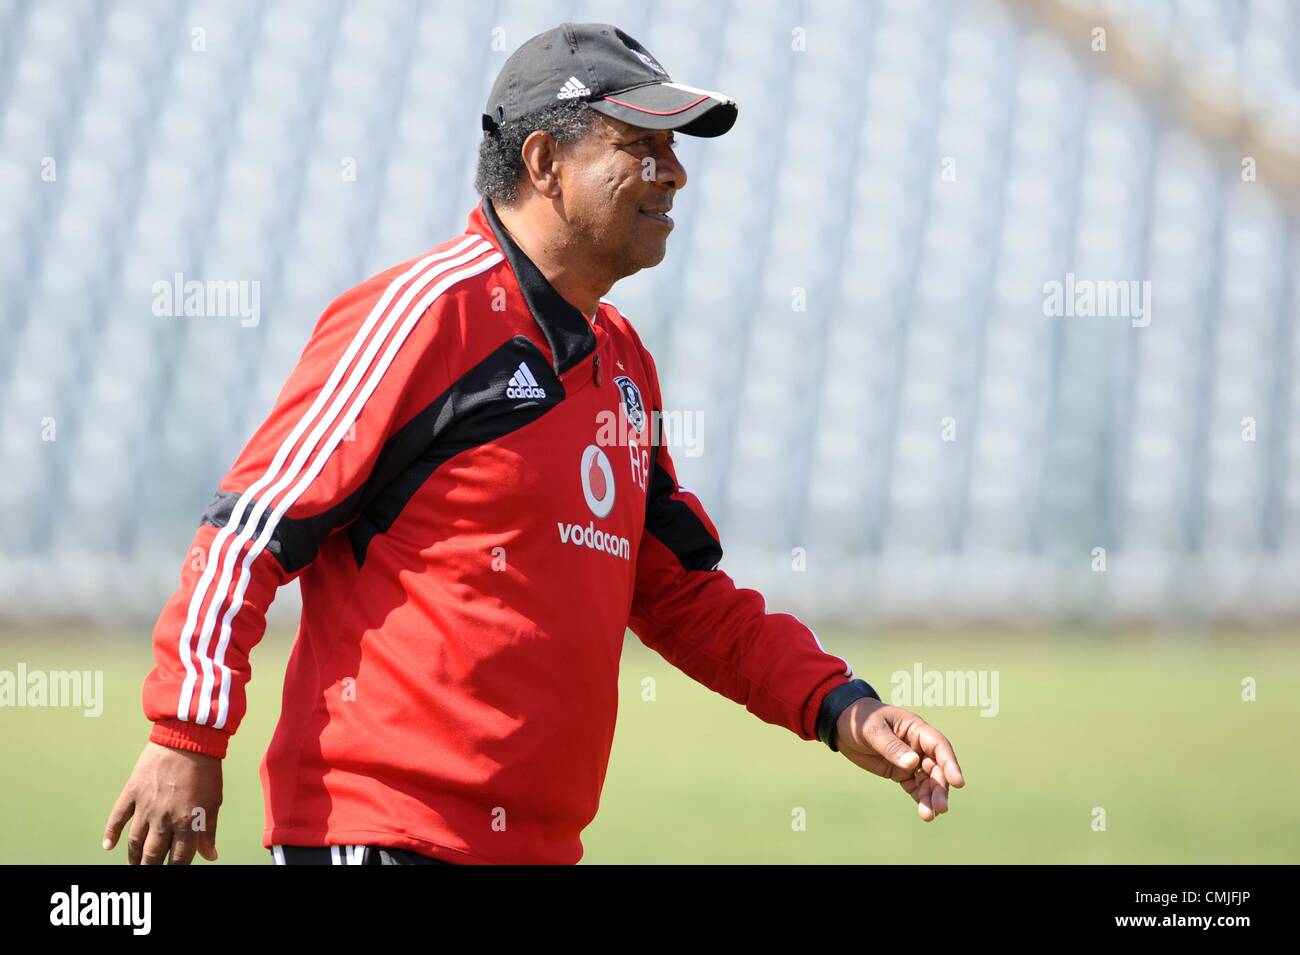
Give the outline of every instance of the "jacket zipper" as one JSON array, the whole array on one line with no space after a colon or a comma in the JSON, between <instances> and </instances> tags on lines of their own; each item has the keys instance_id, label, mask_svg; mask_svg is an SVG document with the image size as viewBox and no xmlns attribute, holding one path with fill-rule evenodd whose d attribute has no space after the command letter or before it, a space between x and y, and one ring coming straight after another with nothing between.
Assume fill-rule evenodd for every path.
<instances>
[{"instance_id":1,"label":"jacket zipper","mask_svg":"<svg viewBox=\"0 0 1300 955\"><path fill-rule=\"evenodd\" d=\"M601 385L600 365L600 357L598 353L594 358L593 367L593 380L595 385L597 386Z\"/></svg>"}]
</instances>

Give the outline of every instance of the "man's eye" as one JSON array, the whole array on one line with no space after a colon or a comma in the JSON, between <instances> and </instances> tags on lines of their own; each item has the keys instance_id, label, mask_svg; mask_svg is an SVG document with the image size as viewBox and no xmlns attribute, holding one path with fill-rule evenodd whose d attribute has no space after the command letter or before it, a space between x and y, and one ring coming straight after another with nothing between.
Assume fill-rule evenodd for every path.
<instances>
[{"instance_id":1,"label":"man's eye","mask_svg":"<svg viewBox=\"0 0 1300 955\"><path fill-rule=\"evenodd\" d=\"M653 135L648 135L632 142L626 145L637 145L654 146L657 138ZM676 136L663 140L669 148L675 148L679 142Z\"/></svg>"}]
</instances>

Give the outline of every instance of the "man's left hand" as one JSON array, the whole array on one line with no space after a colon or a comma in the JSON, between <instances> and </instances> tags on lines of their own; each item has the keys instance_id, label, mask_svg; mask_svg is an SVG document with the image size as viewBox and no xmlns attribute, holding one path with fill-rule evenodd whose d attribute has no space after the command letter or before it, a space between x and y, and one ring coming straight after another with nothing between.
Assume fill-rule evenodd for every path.
<instances>
[{"instance_id":1,"label":"man's left hand","mask_svg":"<svg viewBox=\"0 0 1300 955\"><path fill-rule=\"evenodd\" d=\"M868 698L858 700L843 711L838 718L836 744L840 752L857 765L879 776L899 782L903 789L916 801L919 815L927 823L948 810L948 788L963 788L964 778L951 745L945 736L914 713Z\"/></svg>"}]
</instances>

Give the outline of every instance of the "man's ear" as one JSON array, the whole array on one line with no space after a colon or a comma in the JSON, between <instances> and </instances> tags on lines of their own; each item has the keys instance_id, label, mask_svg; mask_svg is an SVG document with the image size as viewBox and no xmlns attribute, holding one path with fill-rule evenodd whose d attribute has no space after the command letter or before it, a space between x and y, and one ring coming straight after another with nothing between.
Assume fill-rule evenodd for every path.
<instances>
[{"instance_id":1,"label":"man's ear","mask_svg":"<svg viewBox=\"0 0 1300 955\"><path fill-rule=\"evenodd\" d=\"M521 150L527 177L534 190L540 195L550 200L560 197L561 190L558 172L556 168L559 146L550 134L541 130L536 130L529 134L522 145Z\"/></svg>"}]
</instances>

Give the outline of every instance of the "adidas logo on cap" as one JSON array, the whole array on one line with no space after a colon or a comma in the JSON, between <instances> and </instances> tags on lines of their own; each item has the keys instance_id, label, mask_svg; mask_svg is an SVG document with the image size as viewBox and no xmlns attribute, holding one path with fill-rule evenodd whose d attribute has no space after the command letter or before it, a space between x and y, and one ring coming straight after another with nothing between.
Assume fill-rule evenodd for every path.
<instances>
[{"instance_id":1,"label":"adidas logo on cap","mask_svg":"<svg viewBox=\"0 0 1300 955\"><path fill-rule=\"evenodd\" d=\"M521 362L518 368L510 380L506 390L506 397L514 399L544 399L546 394L524 362Z\"/></svg>"},{"instance_id":2,"label":"adidas logo on cap","mask_svg":"<svg viewBox=\"0 0 1300 955\"><path fill-rule=\"evenodd\" d=\"M570 99L582 96L590 95L591 91L576 76L571 76L557 94L557 99Z\"/></svg>"}]
</instances>

